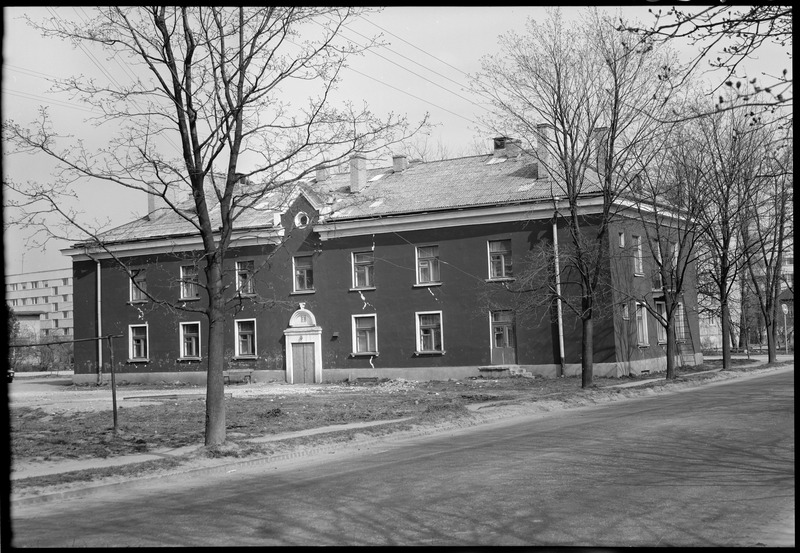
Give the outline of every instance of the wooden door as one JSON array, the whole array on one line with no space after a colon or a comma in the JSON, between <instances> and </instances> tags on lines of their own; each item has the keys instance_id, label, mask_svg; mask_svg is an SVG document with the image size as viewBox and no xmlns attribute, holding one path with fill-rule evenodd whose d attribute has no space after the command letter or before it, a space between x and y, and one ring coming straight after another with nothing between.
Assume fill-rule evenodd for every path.
<instances>
[{"instance_id":1,"label":"wooden door","mask_svg":"<svg viewBox=\"0 0 800 553\"><path fill-rule=\"evenodd\" d=\"M293 383L314 383L314 370L315 360L313 343L292 343L293 377Z\"/></svg>"},{"instance_id":2,"label":"wooden door","mask_svg":"<svg viewBox=\"0 0 800 553\"><path fill-rule=\"evenodd\" d=\"M492 344L491 357L491 363L495 365L517 364L514 317L512 311L496 311L491 313Z\"/></svg>"}]
</instances>

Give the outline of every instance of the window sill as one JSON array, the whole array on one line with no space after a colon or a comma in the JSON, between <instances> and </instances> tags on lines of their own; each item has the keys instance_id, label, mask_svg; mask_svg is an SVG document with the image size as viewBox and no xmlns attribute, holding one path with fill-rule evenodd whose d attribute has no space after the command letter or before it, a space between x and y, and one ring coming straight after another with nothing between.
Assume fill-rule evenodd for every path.
<instances>
[{"instance_id":1,"label":"window sill","mask_svg":"<svg viewBox=\"0 0 800 553\"><path fill-rule=\"evenodd\" d=\"M179 298L179 301L184 302L188 302L199 301L200 299L200 297L189 297L183 298Z\"/></svg>"},{"instance_id":2,"label":"window sill","mask_svg":"<svg viewBox=\"0 0 800 553\"><path fill-rule=\"evenodd\" d=\"M231 359L234 361L248 361L257 360L258 356L253 355L251 356L236 356Z\"/></svg>"},{"instance_id":3,"label":"window sill","mask_svg":"<svg viewBox=\"0 0 800 553\"><path fill-rule=\"evenodd\" d=\"M256 297L256 294L254 293L245 293L237 292L237 297L242 298L252 298Z\"/></svg>"},{"instance_id":4,"label":"window sill","mask_svg":"<svg viewBox=\"0 0 800 553\"><path fill-rule=\"evenodd\" d=\"M145 299L146 300L133 300L126 302L129 305L145 304L149 301Z\"/></svg>"},{"instance_id":5,"label":"window sill","mask_svg":"<svg viewBox=\"0 0 800 553\"><path fill-rule=\"evenodd\" d=\"M637 347L640 348L648 348L649 346L649 344L637 344Z\"/></svg>"},{"instance_id":6,"label":"window sill","mask_svg":"<svg viewBox=\"0 0 800 553\"><path fill-rule=\"evenodd\" d=\"M315 290L311 289L313 290L296 290L291 292L290 295L304 295L311 294L315 293Z\"/></svg>"},{"instance_id":7,"label":"window sill","mask_svg":"<svg viewBox=\"0 0 800 553\"><path fill-rule=\"evenodd\" d=\"M376 290L376 286L372 286L370 287L358 287L350 288L349 290L350 292L354 292L369 291Z\"/></svg>"},{"instance_id":8,"label":"window sill","mask_svg":"<svg viewBox=\"0 0 800 553\"><path fill-rule=\"evenodd\" d=\"M149 358L134 358L132 359L128 359L127 358L126 363L149 363Z\"/></svg>"},{"instance_id":9,"label":"window sill","mask_svg":"<svg viewBox=\"0 0 800 553\"><path fill-rule=\"evenodd\" d=\"M414 352L414 356L426 356L439 355L443 355L445 354L445 350L435 350L433 351L416 351Z\"/></svg>"},{"instance_id":10,"label":"window sill","mask_svg":"<svg viewBox=\"0 0 800 553\"><path fill-rule=\"evenodd\" d=\"M350 353L350 357L377 357L379 356L379 352L375 351L377 352L352 352Z\"/></svg>"},{"instance_id":11,"label":"window sill","mask_svg":"<svg viewBox=\"0 0 800 553\"><path fill-rule=\"evenodd\" d=\"M636 277L644 277L644 274L642 273L637 273L635 272L633 276Z\"/></svg>"},{"instance_id":12,"label":"window sill","mask_svg":"<svg viewBox=\"0 0 800 553\"><path fill-rule=\"evenodd\" d=\"M431 287L440 286L444 283L440 282L431 282L429 283L418 283L411 286L414 288L424 288Z\"/></svg>"},{"instance_id":13,"label":"window sill","mask_svg":"<svg viewBox=\"0 0 800 553\"><path fill-rule=\"evenodd\" d=\"M180 363L189 362L199 362L203 360L199 357L181 357L176 360L176 361Z\"/></svg>"},{"instance_id":14,"label":"window sill","mask_svg":"<svg viewBox=\"0 0 800 553\"><path fill-rule=\"evenodd\" d=\"M495 277L491 278L485 279L485 282L489 283L494 282L513 282L517 279L514 277Z\"/></svg>"}]
</instances>

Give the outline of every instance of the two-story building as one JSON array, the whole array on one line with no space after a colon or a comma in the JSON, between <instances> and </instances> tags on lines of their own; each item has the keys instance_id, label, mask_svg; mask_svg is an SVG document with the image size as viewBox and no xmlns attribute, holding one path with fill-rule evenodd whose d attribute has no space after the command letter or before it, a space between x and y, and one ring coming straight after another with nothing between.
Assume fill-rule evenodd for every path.
<instances>
[{"instance_id":1,"label":"two-story building","mask_svg":"<svg viewBox=\"0 0 800 553\"><path fill-rule=\"evenodd\" d=\"M248 370L255 381L318 382L371 377L422 380L479 376L485 368L499 368L547 376L581 373L581 324L574 314L551 303L521 310L510 300L501 306L483 301L531 268L533 248L570 241L557 184L540 169L541 157L521 150L512 140L498 139L493 154L422 163L396 156L389 168L367 169L364 157L353 157L348 174L323 170L289 190L272 192L240 218L233 234L226 267L229 324L226 329L226 369ZM115 371L123 381L205 381L208 321L192 309L205 301L199 236L179 213L153 209L149 215L103 234L105 250L85 242L64 251L73 258L76 338L114 335ZM633 209L620 212L608 234L608 274L613 283L602 307L595 310L594 375L621 375L665 368L665 334L639 302L654 301L649 264L642 252L643 223ZM75 381L88 382L107 372L110 355L106 343L76 342ZM702 357L691 341L698 335L694 280L685 291L679 331L693 364ZM588 226L603 206L596 174L589 174L590 185L580 202Z\"/></svg>"}]
</instances>

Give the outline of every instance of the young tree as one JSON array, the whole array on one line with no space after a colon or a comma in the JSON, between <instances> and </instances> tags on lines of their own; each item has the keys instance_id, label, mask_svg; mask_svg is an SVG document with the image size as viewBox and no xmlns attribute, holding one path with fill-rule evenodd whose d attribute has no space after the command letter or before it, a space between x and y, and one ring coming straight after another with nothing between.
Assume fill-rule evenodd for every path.
<instances>
[{"instance_id":1,"label":"young tree","mask_svg":"<svg viewBox=\"0 0 800 553\"><path fill-rule=\"evenodd\" d=\"M748 209L751 216L742 229L742 239L750 251L746 264L752 287L765 325L768 350L768 362L776 363L779 311L779 296L781 292L783 259L793 240L793 209L793 150L791 133L773 126L767 130L770 134L769 147L763 154L763 163L755 177L762 182L755 193L748 198Z\"/></svg>"},{"instance_id":2,"label":"young tree","mask_svg":"<svg viewBox=\"0 0 800 553\"><path fill-rule=\"evenodd\" d=\"M722 337L723 368L730 368L732 324L731 309L736 300L745 296L739 289L746 275L741 274L752 252L742 238L741 229L748 225L751 214L749 203L751 197L756 194L761 183L759 176L765 156L769 150L768 137L762 125L754 126L746 113L737 109L709 114L696 119L693 146L702 157L703 165L697 187L703 191L705 207L699 214L702 224L702 253L697 277L707 282L708 287L701 287L715 306L714 314L720 316Z\"/></svg>"},{"instance_id":3,"label":"young tree","mask_svg":"<svg viewBox=\"0 0 800 553\"><path fill-rule=\"evenodd\" d=\"M666 379L671 380L677 376L675 361L678 350L677 340L691 340L686 314L687 302L684 296L688 283L694 278L698 251L698 242L701 236L701 214L705 207L706 198L699 184L706 169L704 155L697 150L697 131L690 122L675 126L665 142L661 144L656 154L640 172L640 179L631 194L644 230L645 251L649 252L653 268L651 292L637 299L663 328L663 338L666 342Z\"/></svg>"},{"instance_id":4,"label":"young tree","mask_svg":"<svg viewBox=\"0 0 800 553\"><path fill-rule=\"evenodd\" d=\"M93 43L104 48L109 55L127 59L138 72L129 82L100 83L79 76L58 83L58 87L101 112L96 124L112 123L119 131L107 146L91 152L79 141L53 133L47 112L31 127L8 121L3 124L4 140L13 151L44 153L60 165L52 183L6 183L24 198L18 205L28 219L54 212L95 242L95 247L112 254L102 241L63 200L76 194L75 183L82 178L98 179L112 185L146 192L185 220L202 239L201 264L206 301L198 309L207 317L209 326L205 445L219 444L225 441L225 416L223 386L225 304L235 292L224 282L223 263L239 218L269 192L291 186L323 161L332 167L357 152L368 153L407 136L405 121L390 114L386 120L377 119L367 108L346 103L337 108L332 99L348 57L365 49L343 40L339 33L348 22L366 12L359 8L299 7L100 7L91 22L70 23L56 19L32 24L46 35L79 44ZM190 196L194 209L177 209L176 195ZM177 156L171 158L169 144L177 144ZM133 277L123 258L118 261Z\"/></svg>"},{"instance_id":5,"label":"young tree","mask_svg":"<svg viewBox=\"0 0 800 553\"><path fill-rule=\"evenodd\" d=\"M625 31L618 31L612 19L591 10L580 25L564 21L560 11L553 9L543 23L529 21L524 36L512 32L501 37L502 53L483 59L483 70L474 81L474 89L493 100L495 112L487 124L499 134L519 138L529 147L537 150L540 177L546 178L550 185L552 198L557 205L570 234L569 256L564 263L564 275L575 280L578 291L573 294L561 293L562 303L582 321L582 387L592 386L593 373L593 323L599 295L607 293L602 276L608 265L608 228L616 214L620 198L626 195L645 158L652 155L661 130L654 117L667 108L662 96L675 70L670 53ZM588 194L602 199L600 213L589 219L582 214L583 203Z\"/></svg>"}]
</instances>

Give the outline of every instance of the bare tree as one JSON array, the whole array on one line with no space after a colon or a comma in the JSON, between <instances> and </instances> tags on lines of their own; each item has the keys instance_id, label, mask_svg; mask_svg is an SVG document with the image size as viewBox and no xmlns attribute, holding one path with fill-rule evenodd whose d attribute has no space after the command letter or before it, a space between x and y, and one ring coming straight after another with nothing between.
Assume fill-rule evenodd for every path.
<instances>
[{"instance_id":1,"label":"bare tree","mask_svg":"<svg viewBox=\"0 0 800 553\"><path fill-rule=\"evenodd\" d=\"M235 292L224 280L223 263L239 218L269 192L294 185L322 162L334 167L355 152L368 153L407 136L405 121L391 115L382 121L365 107L346 103L337 108L332 99L348 57L365 49L341 39L340 32L348 22L366 11L359 8L300 7L102 7L91 22L71 23L55 19L32 24L45 35L80 44L91 43L103 47L109 55L127 59L139 73L128 82L101 83L78 76L56 84L101 113L95 123L116 125L118 132L107 146L90 152L81 141L54 133L46 112L30 127L9 120L3 124L4 139L13 151L43 153L59 163L59 172L47 183L6 183L24 198L17 205L28 220L44 221L43 214L57 214L99 250L111 253L98 235L61 201L76 195L75 185L81 178L98 179L111 185L145 192L181 216L202 239L203 285L207 300L197 309L207 317L209 326L205 444L214 445L225 441L225 416L223 386L225 304ZM193 209L177 209L176 191L191 197ZM169 145L176 143L177 155L171 158ZM131 275L124 259L117 260Z\"/></svg>"},{"instance_id":2,"label":"bare tree","mask_svg":"<svg viewBox=\"0 0 800 553\"><path fill-rule=\"evenodd\" d=\"M724 87L734 94L721 93L717 95L717 109L735 109L747 105L748 109L763 108L771 110L780 106L791 106L793 99L793 80L788 68L792 51L792 5L763 4L751 6L726 5L695 7L672 6L666 12L650 10L654 17L653 23L647 26L633 25L622 22L620 28L635 32L647 40L687 42L699 50L691 61L691 69L704 70L708 68L722 70L716 89ZM763 46L774 44L786 49L787 65L778 75L763 74L759 76L744 74L743 69L744 62L763 52Z\"/></svg>"},{"instance_id":3,"label":"bare tree","mask_svg":"<svg viewBox=\"0 0 800 553\"><path fill-rule=\"evenodd\" d=\"M759 176L765 159L772 146L763 125L753 125L750 117L739 109L709 114L696 120L694 124L693 147L702 157L703 163L698 186L705 196L705 207L699 214L702 221L702 253L697 276L708 285L700 286L701 294L711 299L711 312L721 319L723 368L730 368L732 325L731 309L737 298L743 298L744 294L738 291L747 275L742 273L751 254L752 240L749 244L742 240L741 230L749 224L752 212L749 203L763 181Z\"/></svg>"},{"instance_id":4,"label":"bare tree","mask_svg":"<svg viewBox=\"0 0 800 553\"><path fill-rule=\"evenodd\" d=\"M776 362L778 327L779 296L781 292L783 259L793 241L793 208L793 152L791 132L773 126L767 130L771 133L770 147L763 154L763 163L756 177L762 181L757 191L748 198L748 207L751 217L742 229L742 239L750 252L746 262L750 279L749 284L754 292L765 325L768 350L768 363Z\"/></svg>"},{"instance_id":5,"label":"bare tree","mask_svg":"<svg viewBox=\"0 0 800 553\"><path fill-rule=\"evenodd\" d=\"M687 316L687 299L684 294L695 277L699 241L702 235L701 214L705 207L706 198L699 184L706 169L704 155L696 149L697 133L690 121L673 127L665 142L660 145L656 154L640 172L640 179L631 194L644 230L643 254L647 250L653 269L651 290L635 300L649 312L662 328L659 341L666 342L666 377L669 381L677 376L675 360L679 351L679 343L693 341Z\"/></svg>"},{"instance_id":6,"label":"bare tree","mask_svg":"<svg viewBox=\"0 0 800 553\"><path fill-rule=\"evenodd\" d=\"M565 22L559 10L551 10L543 23L529 21L524 35L509 33L501 37L502 53L483 59L483 70L474 81L474 89L493 100L495 112L487 125L501 136L518 137L539 156L539 177L549 181L552 199L562 215L570 236L570 246L563 273L575 281L578 291L573 294L561 293L562 303L582 321L582 387L592 386L593 370L593 323L599 295L607 293L603 273L608 267L608 230L620 204L618 200L628 194L631 183L654 151L651 145L658 142L661 129L655 117L669 107L661 100L673 73L678 73L668 52L625 31L618 31L612 18L601 16L597 10L588 12L580 25ZM601 200L600 213L588 218L582 214L583 203L589 195Z\"/></svg>"}]
</instances>

